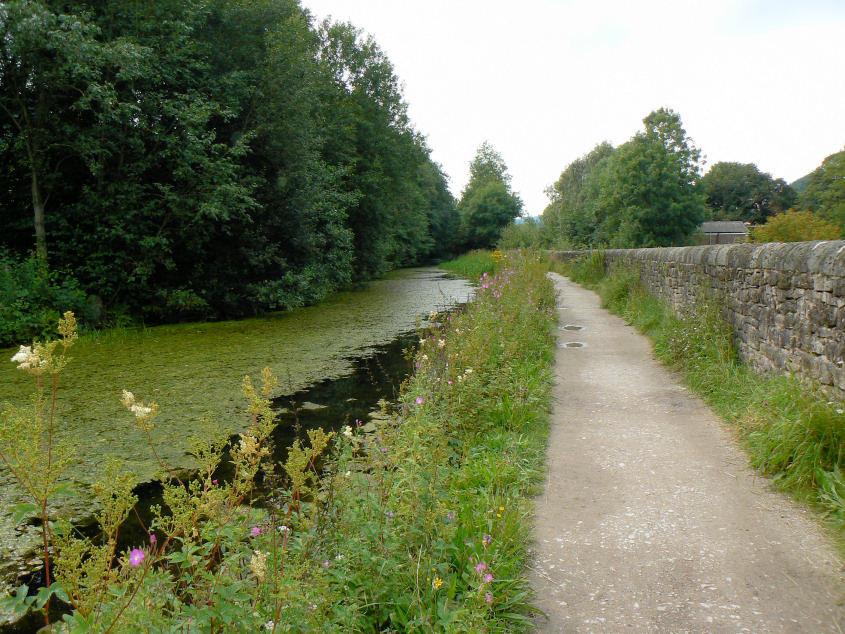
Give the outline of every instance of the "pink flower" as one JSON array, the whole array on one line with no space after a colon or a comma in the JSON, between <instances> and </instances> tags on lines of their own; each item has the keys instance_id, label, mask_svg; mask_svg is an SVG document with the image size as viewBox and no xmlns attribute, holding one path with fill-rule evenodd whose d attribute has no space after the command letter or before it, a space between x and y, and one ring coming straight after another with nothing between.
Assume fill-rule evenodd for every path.
<instances>
[{"instance_id":1,"label":"pink flower","mask_svg":"<svg viewBox=\"0 0 845 634\"><path fill-rule=\"evenodd\" d=\"M480 573L488 569L485 563L481 562L480 562L475 566L476 571Z\"/></svg>"},{"instance_id":2,"label":"pink flower","mask_svg":"<svg viewBox=\"0 0 845 634\"><path fill-rule=\"evenodd\" d=\"M450 387L453 384L452 380L450 380L447 382Z\"/></svg>"},{"instance_id":3,"label":"pink flower","mask_svg":"<svg viewBox=\"0 0 845 634\"><path fill-rule=\"evenodd\" d=\"M251 529L250 533L250 537L257 537L261 532L261 531L260 527L256 526L255 526Z\"/></svg>"},{"instance_id":4,"label":"pink flower","mask_svg":"<svg viewBox=\"0 0 845 634\"><path fill-rule=\"evenodd\" d=\"M324 562L324 566L328 568L330 565L329 561L327 560L325 561Z\"/></svg>"},{"instance_id":5,"label":"pink flower","mask_svg":"<svg viewBox=\"0 0 845 634\"><path fill-rule=\"evenodd\" d=\"M418 405L422 405L424 400L422 396L416 398L416 404Z\"/></svg>"},{"instance_id":6,"label":"pink flower","mask_svg":"<svg viewBox=\"0 0 845 634\"><path fill-rule=\"evenodd\" d=\"M485 595L485 600L487 604L493 603L492 602L493 598L491 594L492 593L486 592Z\"/></svg>"},{"instance_id":7,"label":"pink flower","mask_svg":"<svg viewBox=\"0 0 845 634\"><path fill-rule=\"evenodd\" d=\"M485 583L489 583L493 581L493 575L489 573L483 577L483 580Z\"/></svg>"},{"instance_id":8,"label":"pink flower","mask_svg":"<svg viewBox=\"0 0 845 634\"><path fill-rule=\"evenodd\" d=\"M212 482L213 485L217 485L218 483L218 479L213 479Z\"/></svg>"},{"instance_id":9,"label":"pink flower","mask_svg":"<svg viewBox=\"0 0 845 634\"><path fill-rule=\"evenodd\" d=\"M144 552L140 549L134 548L130 553L129 562L131 566L138 566L143 560L146 556Z\"/></svg>"},{"instance_id":10,"label":"pink flower","mask_svg":"<svg viewBox=\"0 0 845 634\"><path fill-rule=\"evenodd\" d=\"M156 536L153 532L149 537L150 543L151 545L155 545L156 541Z\"/></svg>"},{"instance_id":11,"label":"pink flower","mask_svg":"<svg viewBox=\"0 0 845 634\"><path fill-rule=\"evenodd\" d=\"M482 541L485 546L489 545L492 541L492 537L488 534L484 534L482 538Z\"/></svg>"}]
</instances>

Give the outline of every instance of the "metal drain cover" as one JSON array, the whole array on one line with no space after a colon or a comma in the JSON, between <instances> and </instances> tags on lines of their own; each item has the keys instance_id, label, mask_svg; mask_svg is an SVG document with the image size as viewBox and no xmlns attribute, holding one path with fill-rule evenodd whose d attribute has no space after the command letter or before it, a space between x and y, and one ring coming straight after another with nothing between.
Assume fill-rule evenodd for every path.
<instances>
[{"instance_id":1,"label":"metal drain cover","mask_svg":"<svg viewBox=\"0 0 845 634\"><path fill-rule=\"evenodd\" d=\"M582 342L570 341L572 342L567 342L558 344L558 348L580 348L585 347L586 344Z\"/></svg>"},{"instance_id":2,"label":"metal drain cover","mask_svg":"<svg viewBox=\"0 0 845 634\"><path fill-rule=\"evenodd\" d=\"M572 324L569 324L561 326L560 325L559 329L567 331L579 331L583 329L583 326Z\"/></svg>"}]
</instances>

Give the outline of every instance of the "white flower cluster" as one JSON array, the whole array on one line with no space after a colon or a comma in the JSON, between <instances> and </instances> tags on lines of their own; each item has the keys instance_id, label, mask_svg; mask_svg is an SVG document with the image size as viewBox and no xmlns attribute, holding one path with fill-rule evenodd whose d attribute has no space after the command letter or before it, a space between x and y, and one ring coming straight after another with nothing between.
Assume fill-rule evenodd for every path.
<instances>
[{"instance_id":1,"label":"white flower cluster","mask_svg":"<svg viewBox=\"0 0 845 634\"><path fill-rule=\"evenodd\" d=\"M21 345L18 352L11 358L11 362L19 364L17 369L27 370L46 367L48 360L41 357L37 347L34 352L32 346L25 346Z\"/></svg>"},{"instance_id":2,"label":"white flower cluster","mask_svg":"<svg viewBox=\"0 0 845 634\"><path fill-rule=\"evenodd\" d=\"M469 378L473 371L472 368L466 368L463 374L457 377L458 381L462 383L464 381Z\"/></svg>"},{"instance_id":3,"label":"white flower cluster","mask_svg":"<svg viewBox=\"0 0 845 634\"><path fill-rule=\"evenodd\" d=\"M345 437L351 439L353 436L353 434L351 426L347 425L343 427L342 432Z\"/></svg>"},{"instance_id":4,"label":"white flower cluster","mask_svg":"<svg viewBox=\"0 0 845 634\"><path fill-rule=\"evenodd\" d=\"M147 406L140 402L136 402L133 393L123 389L121 402L135 417L143 429L152 428L152 424L148 422L153 418L156 412L157 406L153 404Z\"/></svg>"}]
</instances>

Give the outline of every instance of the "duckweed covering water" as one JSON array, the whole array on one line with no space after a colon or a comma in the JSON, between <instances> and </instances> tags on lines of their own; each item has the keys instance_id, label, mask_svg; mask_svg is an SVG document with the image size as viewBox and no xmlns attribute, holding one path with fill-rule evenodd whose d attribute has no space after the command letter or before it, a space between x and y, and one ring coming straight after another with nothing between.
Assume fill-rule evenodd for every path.
<instances>
[{"instance_id":1,"label":"duckweed covering water","mask_svg":"<svg viewBox=\"0 0 845 634\"><path fill-rule=\"evenodd\" d=\"M60 434L70 434L76 444L78 467L72 475L82 492L64 512L77 518L91 509L85 487L99 475L99 463L104 456L120 457L139 483L153 479L159 467L120 402L121 389L131 390L140 400L157 402L163 408L151 435L164 462L175 468L191 468L188 438L202 432L201 418L207 416L213 427L235 433L246 428L248 422L239 388L244 375L257 376L266 365L280 378L279 395L291 394L323 380L341 377L352 371L353 359L367 354L416 326L431 310L444 310L466 301L472 291L467 281L449 278L436 268L402 270L370 284L365 290L335 294L318 306L242 321L170 325L84 338L73 348L71 365L61 378L58 414ZM21 555L29 549L23 527L14 530L6 509L21 499L5 470L0 470L0 576L21 565ZM10 363L0 363L0 402L24 403L33 389L31 378ZM0 360L11 358L15 349L0 350Z\"/></svg>"}]
</instances>

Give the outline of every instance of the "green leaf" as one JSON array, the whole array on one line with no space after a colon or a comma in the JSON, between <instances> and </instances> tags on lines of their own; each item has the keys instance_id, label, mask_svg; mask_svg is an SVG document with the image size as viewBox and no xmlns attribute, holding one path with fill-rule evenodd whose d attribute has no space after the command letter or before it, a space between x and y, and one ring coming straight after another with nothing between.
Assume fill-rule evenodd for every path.
<instances>
[{"instance_id":1,"label":"green leaf","mask_svg":"<svg viewBox=\"0 0 845 634\"><path fill-rule=\"evenodd\" d=\"M33 515L38 512L38 507L32 503L24 502L15 505L11 507L13 514L13 520L16 525L20 524L24 519Z\"/></svg>"}]
</instances>

